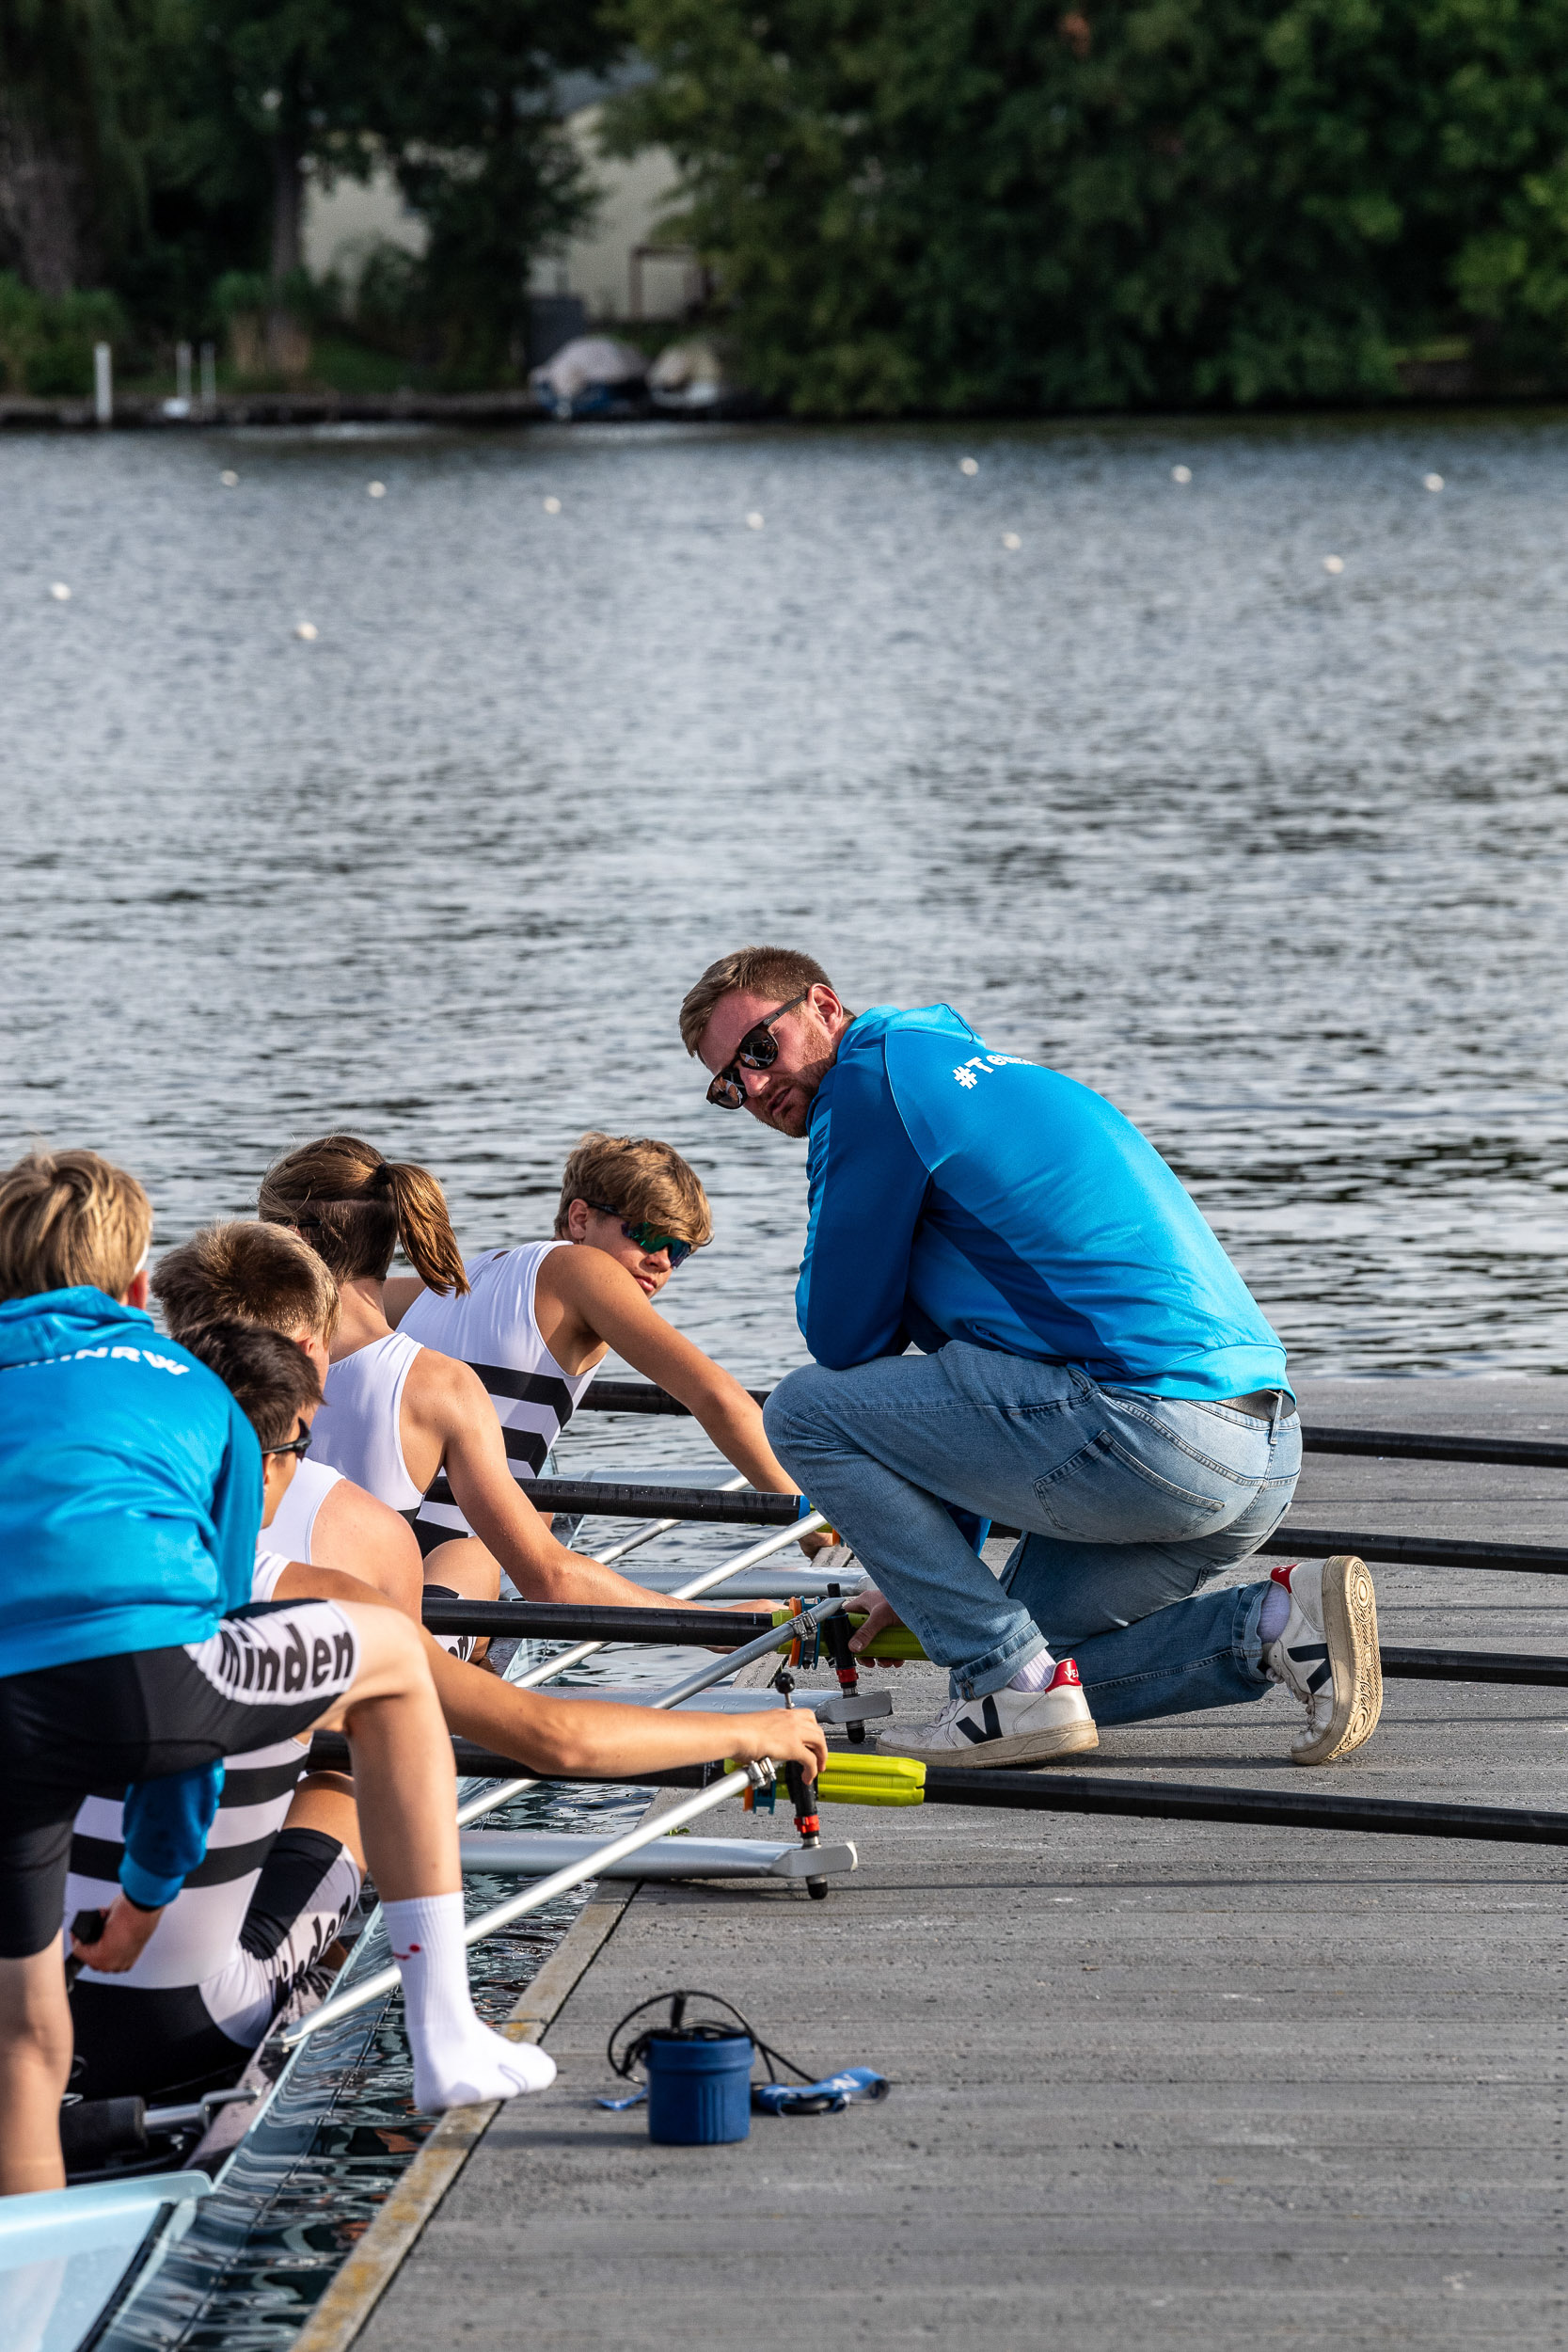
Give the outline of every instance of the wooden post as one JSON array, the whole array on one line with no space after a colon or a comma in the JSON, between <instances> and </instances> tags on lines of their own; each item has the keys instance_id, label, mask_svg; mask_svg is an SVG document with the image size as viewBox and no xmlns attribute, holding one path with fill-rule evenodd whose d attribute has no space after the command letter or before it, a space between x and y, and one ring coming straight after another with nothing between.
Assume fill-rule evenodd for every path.
<instances>
[{"instance_id":1,"label":"wooden post","mask_svg":"<svg viewBox=\"0 0 1568 2352\"><path fill-rule=\"evenodd\" d=\"M98 426L107 426L113 421L112 353L110 343L100 342L94 347L95 418Z\"/></svg>"}]
</instances>

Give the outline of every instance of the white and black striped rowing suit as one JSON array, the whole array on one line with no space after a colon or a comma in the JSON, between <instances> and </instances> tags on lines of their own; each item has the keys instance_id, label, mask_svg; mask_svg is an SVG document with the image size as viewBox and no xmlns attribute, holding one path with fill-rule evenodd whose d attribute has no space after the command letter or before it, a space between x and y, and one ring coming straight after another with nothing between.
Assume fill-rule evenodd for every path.
<instances>
[{"instance_id":1,"label":"white and black striped rowing suit","mask_svg":"<svg viewBox=\"0 0 1568 2352\"><path fill-rule=\"evenodd\" d=\"M451 1534L470 1534L465 1523L427 1542L415 1516L425 1497L409 1470L402 1448L401 1407L407 1376L422 1346L399 1329L330 1365L325 1385L325 1401L312 1424L312 1460L303 1468L320 1467L344 1476L399 1512L413 1524L425 1556ZM473 1657L477 1636L436 1635L441 1646L464 1661ZM427 1594L457 1597L451 1587L429 1582ZM445 1473L438 1471L436 1484L445 1489ZM309 1557L293 1550L290 1557Z\"/></svg>"},{"instance_id":2,"label":"white and black striped rowing suit","mask_svg":"<svg viewBox=\"0 0 1568 2352\"><path fill-rule=\"evenodd\" d=\"M282 1499L264 1535L268 1552L286 1561L330 1565L331 1562L320 1560L313 1547L317 1516L333 1488L343 1482L343 1473L325 1462L308 1458L298 1461ZM253 1588L253 1598L271 1597L270 1593L264 1596Z\"/></svg>"},{"instance_id":3,"label":"white and black striped rowing suit","mask_svg":"<svg viewBox=\"0 0 1568 2352\"><path fill-rule=\"evenodd\" d=\"M550 1241L486 1254L467 1264L467 1295L422 1292L404 1313L400 1330L411 1339L469 1364L482 1380L499 1419L513 1477L525 1484L539 1474L551 1449L595 1374L594 1369L569 1375L556 1361L541 1339L535 1316L535 1289L539 1268L551 1249L573 1247L569 1242ZM453 1498L444 1471L437 1474L415 1517L415 1531L425 1553L451 1537L472 1533Z\"/></svg>"},{"instance_id":4,"label":"white and black striped rowing suit","mask_svg":"<svg viewBox=\"0 0 1568 2352\"><path fill-rule=\"evenodd\" d=\"M124 1974L100 1975L84 1966L71 1992L76 2058L71 2088L88 2098L194 2090L230 2080L293 1995L302 1991L357 1901L361 1873L344 1846L317 1830L283 1827L293 1794L306 1768L306 1748L293 1738L230 1757L205 1857L165 1911L138 1961ZM116 1895L122 1849L120 1798L105 1793L86 1798L76 1816L65 1902L67 1927L78 1911L106 1909ZM266 1602L293 1552L258 1551L252 1596ZM261 1634L269 1619L249 1620Z\"/></svg>"}]
</instances>

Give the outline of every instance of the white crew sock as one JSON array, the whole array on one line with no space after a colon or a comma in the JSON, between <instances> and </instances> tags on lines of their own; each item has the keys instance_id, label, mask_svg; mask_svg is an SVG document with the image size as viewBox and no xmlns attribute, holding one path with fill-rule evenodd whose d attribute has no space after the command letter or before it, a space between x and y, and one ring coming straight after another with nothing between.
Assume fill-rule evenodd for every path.
<instances>
[{"instance_id":1,"label":"white crew sock","mask_svg":"<svg viewBox=\"0 0 1568 2352\"><path fill-rule=\"evenodd\" d=\"M1022 1692L1038 1692L1048 1688L1056 1670L1056 1661L1049 1649L1043 1649L1012 1677L1006 1688Z\"/></svg>"},{"instance_id":2,"label":"white crew sock","mask_svg":"<svg viewBox=\"0 0 1568 2352\"><path fill-rule=\"evenodd\" d=\"M414 2105L421 2112L503 2099L549 2086L556 2074L554 2060L535 2045L510 2042L483 2024L474 2012L467 1980L463 1894L454 1893L386 1901L383 1908L389 1943L403 1980L406 2024L414 2062Z\"/></svg>"}]
</instances>

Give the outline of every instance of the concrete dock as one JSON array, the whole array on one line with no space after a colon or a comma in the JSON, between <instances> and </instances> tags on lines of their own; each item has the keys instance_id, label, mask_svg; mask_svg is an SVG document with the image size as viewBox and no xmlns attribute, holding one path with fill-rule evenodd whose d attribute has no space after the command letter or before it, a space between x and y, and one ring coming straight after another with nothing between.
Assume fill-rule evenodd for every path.
<instances>
[{"instance_id":1,"label":"concrete dock","mask_svg":"<svg viewBox=\"0 0 1568 2352\"><path fill-rule=\"evenodd\" d=\"M958 2344L1118 2352L1128 2344L1560 2344L1564 2334L1564 2037L1560 1850L1347 1834L918 1808L829 1812L826 1827L859 1840L863 1867L819 1904L785 1885L646 1886L618 1915L545 2036L562 2069L555 2091L499 2111L429 2212L394 2276L335 2339L378 2352L549 2348ZM1109 1732L1073 1769L1205 1782L1568 1808L1568 1691L1392 1681L1379 1735L1345 1764L1307 1775L1288 1758L1301 1710L1277 1692L1255 1706ZM887 2103L814 2121L755 2120L748 2143L689 2152L650 2146L642 2114L604 2112L606 2035L633 2004L680 1984L727 1994L773 2042L815 2070L869 2062L895 2082ZM1294 1515L1306 1526L1568 1542L1568 1473L1309 1455ZM1384 1642L1568 1653L1568 1578L1377 1569ZM1306 1383L1305 1421L1568 1438L1568 1380ZM942 1695L932 1669L890 1676L901 1716L928 1716Z\"/></svg>"}]
</instances>

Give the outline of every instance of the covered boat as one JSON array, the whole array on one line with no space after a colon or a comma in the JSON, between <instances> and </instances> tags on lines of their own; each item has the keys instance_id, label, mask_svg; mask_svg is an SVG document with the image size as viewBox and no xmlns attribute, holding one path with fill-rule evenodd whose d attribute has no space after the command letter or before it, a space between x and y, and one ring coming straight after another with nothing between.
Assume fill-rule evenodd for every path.
<instances>
[{"instance_id":1,"label":"covered boat","mask_svg":"<svg viewBox=\"0 0 1568 2352\"><path fill-rule=\"evenodd\" d=\"M543 408L562 421L581 418L628 417L645 413L647 359L641 350L610 335L576 337L531 373L530 382Z\"/></svg>"}]
</instances>

